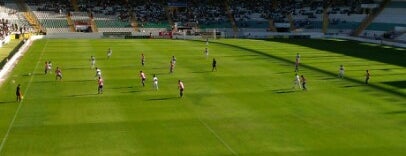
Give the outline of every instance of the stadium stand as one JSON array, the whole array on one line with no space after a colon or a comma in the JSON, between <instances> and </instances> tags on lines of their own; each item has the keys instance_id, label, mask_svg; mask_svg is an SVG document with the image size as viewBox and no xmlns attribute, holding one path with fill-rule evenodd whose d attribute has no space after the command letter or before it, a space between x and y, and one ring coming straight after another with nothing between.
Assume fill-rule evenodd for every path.
<instances>
[{"instance_id":1,"label":"stadium stand","mask_svg":"<svg viewBox=\"0 0 406 156\"><path fill-rule=\"evenodd\" d=\"M265 33L269 31L278 32L322 32L328 34L335 34L350 35L378 8L384 0L262 0L254 0L250 1L236 0L223 1L219 0L191 0L187 1L161 0L142 0L134 1L112 0L78 0L74 1L64 0L49 1L45 0L24 0L26 4L48 33L67 33L72 31L115 32L130 32L148 35L171 31L175 33L185 28L198 32L212 31L215 29L226 32L237 31L241 35L251 32ZM359 36L374 39L389 39L404 40L404 29L406 22L404 15L406 5L406 1L400 0L392 0L365 28ZM21 27L23 31L31 31L31 27L18 7L17 1L3 0L0 3L0 17L8 22L5 24L10 26L16 24ZM328 22L323 20L328 18Z\"/></svg>"}]
</instances>

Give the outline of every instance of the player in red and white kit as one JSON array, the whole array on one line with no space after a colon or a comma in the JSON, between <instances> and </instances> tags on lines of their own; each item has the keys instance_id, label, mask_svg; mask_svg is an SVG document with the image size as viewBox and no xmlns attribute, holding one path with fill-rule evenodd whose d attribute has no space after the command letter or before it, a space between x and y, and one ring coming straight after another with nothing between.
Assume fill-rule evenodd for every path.
<instances>
[{"instance_id":1,"label":"player in red and white kit","mask_svg":"<svg viewBox=\"0 0 406 156\"><path fill-rule=\"evenodd\" d=\"M178 86L180 93L180 97L183 97L184 85L182 81L180 80L178 80Z\"/></svg>"},{"instance_id":2,"label":"player in red and white kit","mask_svg":"<svg viewBox=\"0 0 406 156\"><path fill-rule=\"evenodd\" d=\"M57 81L59 77L59 80L62 80L62 73L60 68L58 66L55 71L56 75L56 79Z\"/></svg>"},{"instance_id":3,"label":"player in red and white kit","mask_svg":"<svg viewBox=\"0 0 406 156\"><path fill-rule=\"evenodd\" d=\"M145 87L145 83L146 77L144 72L142 71L140 71L140 76L143 87Z\"/></svg>"},{"instance_id":4,"label":"player in red and white kit","mask_svg":"<svg viewBox=\"0 0 406 156\"><path fill-rule=\"evenodd\" d=\"M98 78L98 94L103 94L103 88L104 82L102 78L101 77L100 75Z\"/></svg>"}]
</instances>

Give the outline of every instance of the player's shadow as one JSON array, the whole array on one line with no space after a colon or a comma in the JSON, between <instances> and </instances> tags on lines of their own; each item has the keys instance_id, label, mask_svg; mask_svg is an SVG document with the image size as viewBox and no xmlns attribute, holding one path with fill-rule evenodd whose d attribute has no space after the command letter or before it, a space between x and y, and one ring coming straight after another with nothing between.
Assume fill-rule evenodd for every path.
<instances>
[{"instance_id":1,"label":"player's shadow","mask_svg":"<svg viewBox=\"0 0 406 156\"><path fill-rule=\"evenodd\" d=\"M350 88L357 87L364 86L366 85L362 85L356 84L358 85L346 85L342 87L345 88Z\"/></svg>"},{"instance_id":2,"label":"player's shadow","mask_svg":"<svg viewBox=\"0 0 406 156\"><path fill-rule=\"evenodd\" d=\"M406 110L402 110L404 111L392 111L384 113L385 114L393 115L400 114L406 114Z\"/></svg>"},{"instance_id":3,"label":"player's shadow","mask_svg":"<svg viewBox=\"0 0 406 156\"><path fill-rule=\"evenodd\" d=\"M291 88L288 89L282 89L272 90L274 93L281 94L293 93L297 91Z\"/></svg>"},{"instance_id":4,"label":"player's shadow","mask_svg":"<svg viewBox=\"0 0 406 156\"><path fill-rule=\"evenodd\" d=\"M123 86L121 87L113 87L108 89L112 89L115 90L124 89L130 89L135 87L129 86Z\"/></svg>"},{"instance_id":5,"label":"player's shadow","mask_svg":"<svg viewBox=\"0 0 406 156\"><path fill-rule=\"evenodd\" d=\"M124 91L120 93L134 93L141 92L141 90L131 90L129 91Z\"/></svg>"},{"instance_id":6,"label":"player's shadow","mask_svg":"<svg viewBox=\"0 0 406 156\"><path fill-rule=\"evenodd\" d=\"M149 101L162 101L174 99L177 99L179 97L165 97L161 98L153 98L147 100Z\"/></svg>"},{"instance_id":7,"label":"player's shadow","mask_svg":"<svg viewBox=\"0 0 406 156\"><path fill-rule=\"evenodd\" d=\"M16 101L0 101L0 105L10 104L17 103Z\"/></svg>"},{"instance_id":8,"label":"player's shadow","mask_svg":"<svg viewBox=\"0 0 406 156\"><path fill-rule=\"evenodd\" d=\"M69 97L80 97L93 96L98 95L98 93L89 93L85 94L77 94L66 96Z\"/></svg>"},{"instance_id":9,"label":"player's shadow","mask_svg":"<svg viewBox=\"0 0 406 156\"><path fill-rule=\"evenodd\" d=\"M204 73L208 73L213 71L196 71L194 72L190 72L193 73L197 73L195 74Z\"/></svg>"}]
</instances>

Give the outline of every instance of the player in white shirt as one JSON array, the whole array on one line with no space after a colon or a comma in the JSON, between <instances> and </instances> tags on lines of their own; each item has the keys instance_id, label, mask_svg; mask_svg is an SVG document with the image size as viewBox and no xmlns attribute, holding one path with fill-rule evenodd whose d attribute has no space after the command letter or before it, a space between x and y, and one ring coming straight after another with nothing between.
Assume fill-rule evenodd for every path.
<instances>
[{"instance_id":1,"label":"player in white shirt","mask_svg":"<svg viewBox=\"0 0 406 156\"><path fill-rule=\"evenodd\" d=\"M300 76L297 74L295 74L294 85L293 89L294 88L295 90L297 86L299 89L302 89L301 85Z\"/></svg>"},{"instance_id":2,"label":"player in white shirt","mask_svg":"<svg viewBox=\"0 0 406 156\"><path fill-rule=\"evenodd\" d=\"M344 69L343 65L340 65L338 77L340 78L344 78Z\"/></svg>"},{"instance_id":3,"label":"player in white shirt","mask_svg":"<svg viewBox=\"0 0 406 156\"><path fill-rule=\"evenodd\" d=\"M112 51L110 47L107 52L107 59L111 59L110 58L112 54Z\"/></svg>"},{"instance_id":4,"label":"player in white shirt","mask_svg":"<svg viewBox=\"0 0 406 156\"><path fill-rule=\"evenodd\" d=\"M102 76L101 69L100 69L96 67L96 73L95 77L101 77Z\"/></svg>"},{"instance_id":5,"label":"player in white shirt","mask_svg":"<svg viewBox=\"0 0 406 156\"><path fill-rule=\"evenodd\" d=\"M204 52L207 59L209 55L209 52L208 47L207 49L206 47Z\"/></svg>"},{"instance_id":6,"label":"player in white shirt","mask_svg":"<svg viewBox=\"0 0 406 156\"><path fill-rule=\"evenodd\" d=\"M92 70L95 66L96 60L94 56L91 56L90 60L91 62L91 68Z\"/></svg>"},{"instance_id":7,"label":"player in white shirt","mask_svg":"<svg viewBox=\"0 0 406 156\"><path fill-rule=\"evenodd\" d=\"M159 89L158 84L158 79L154 73L153 78L153 88L154 86L155 90L158 90Z\"/></svg>"}]
</instances>

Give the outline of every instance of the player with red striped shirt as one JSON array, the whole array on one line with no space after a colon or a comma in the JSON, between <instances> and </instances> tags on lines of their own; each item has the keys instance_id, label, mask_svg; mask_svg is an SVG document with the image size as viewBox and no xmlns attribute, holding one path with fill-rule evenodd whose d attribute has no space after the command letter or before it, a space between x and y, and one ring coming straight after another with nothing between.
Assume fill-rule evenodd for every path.
<instances>
[{"instance_id":1,"label":"player with red striped shirt","mask_svg":"<svg viewBox=\"0 0 406 156\"><path fill-rule=\"evenodd\" d=\"M140 76L143 87L145 87L145 83L146 77L144 72L142 71L140 71Z\"/></svg>"},{"instance_id":2,"label":"player with red striped shirt","mask_svg":"<svg viewBox=\"0 0 406 156\"><path fill-rule=\"evenodd\" d=\"M180 93L180 97L183 97L184 85L182 81L180 80L178 80L178 86Z\"/></svg>"},{"instance_id":3,"label":"player with red striped shirt","mask_svg":"<svg viewBox=\"0 0 406 156\"><path fill-rule=\"evenodd\" d=\"M98 78L98 94L103 94L103 87L104 83L102 78L101 77L100 75Z\"/></svg>"}]
</instances>

